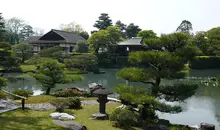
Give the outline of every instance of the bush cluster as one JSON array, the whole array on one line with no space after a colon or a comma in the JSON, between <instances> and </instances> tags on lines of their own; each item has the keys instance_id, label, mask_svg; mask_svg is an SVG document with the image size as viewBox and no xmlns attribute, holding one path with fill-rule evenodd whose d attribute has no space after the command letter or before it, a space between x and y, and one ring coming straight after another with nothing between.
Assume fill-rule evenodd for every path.
<instances>
[{"instance_id":1,"label":"bush cluster","mask_svg":"<svg viewBox=\"0 0 220 130\"><path fill-rule=\"evenodd\" d=\"M57 97L71 97L82 96L85 95L81 92L74 90L57 90L53 95Z\"/></svg>"},{"instance_id":2,"label":"bush cluster","mask_svg":"<svg viewBox=\"0 0 220 130\"><path fill-rule=\"evenodd\" d=\"M117 109L111 114L110 119L111 121L115 121L114 122L117 127L129 128L131 126L135 126L137 123L137 116L138 118L137 114L136 114L133 112L127 109L121 109L119 108Z\"/></svg>"},{"instance_id":3,"label":"bush cluster","mask_svg":"<svg viewBox=\"0 0 220 130\"><path fill-rule=\"evenodd\" d=\"M7 98L7 94L0 90L0 99L6 99Z\"/></svg>"},{"instance_id":4,"label":"bush cluster","mask_svg":"<svg viewBox=\"0 0 220 130\"><path fill-rule=\"evenodd\" d=\"M20 96L27 97L27 98L32 95L33 95L33 92L32 91L22 90L14 90L12 93ZM14 96L13 98L16 99L21 99L19 98Z\"/></svg>"},{"instance_id":5,"label":"bush cluster","mask_svg":"<svg viewBox=\"0 0 220 130\"><path fill-rule=\"evenodd\" d=\"M64 112L65 107L66 108L73 109L77 109L81 108L81 102L79 98L56 98L58 99L54 99L49 102L56 107L56 111L59 112Z\"/></svg>"}]
</instances>

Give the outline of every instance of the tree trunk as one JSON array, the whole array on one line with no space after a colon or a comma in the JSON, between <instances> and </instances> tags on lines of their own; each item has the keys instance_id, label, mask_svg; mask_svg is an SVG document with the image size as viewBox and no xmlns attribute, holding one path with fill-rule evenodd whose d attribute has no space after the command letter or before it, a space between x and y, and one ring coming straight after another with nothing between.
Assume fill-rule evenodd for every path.
<instances>
[{"instance_id":1,"label":"tree trunk","mask_svg":"<svg viewBox=\"0 0 220 130\"><path fill-rule=\"evenodd\" d=\"M152 89L152 95L157 96L159 91L159 87L161 80L160 76L157 76L156 78L156 82Z\"/></svg>"},{"instance_id":2,"label":"tree trunk","mask_svg":"<svg viewBox=\"0 0 220 130\"><path fill-rule=\"evenodd\" d=\"M24 63L24 57L22 57L22 63Z\"/></svg>"},{"instance_id":3,"label":"tree trunk","mask_svg":"<svg viewBox=\"0 0 220 130\"><path fill-rule=\"evenodd\" d=\"M51 87L47 88L46 93L46 95L49 95L51 88L49 88Z\"/></svg>"}]
</instances>

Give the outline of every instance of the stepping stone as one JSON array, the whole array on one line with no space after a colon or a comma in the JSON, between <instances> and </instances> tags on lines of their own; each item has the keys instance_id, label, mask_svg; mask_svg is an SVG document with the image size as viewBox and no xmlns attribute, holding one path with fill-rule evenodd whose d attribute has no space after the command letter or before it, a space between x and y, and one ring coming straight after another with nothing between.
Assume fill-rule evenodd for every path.
<instances>
[{"instance_id":1,"label":"stepping stone","mask_svg":"<svg viewBox=\"0 0 220 130\"><path fill-rule=\"evenodd\" d=\"M71 129L72 130L87 130L86 126L80 124L74 121L67 121L53 120L53 123L57 125L62 127Z\"/></svg>"}]
</instances>

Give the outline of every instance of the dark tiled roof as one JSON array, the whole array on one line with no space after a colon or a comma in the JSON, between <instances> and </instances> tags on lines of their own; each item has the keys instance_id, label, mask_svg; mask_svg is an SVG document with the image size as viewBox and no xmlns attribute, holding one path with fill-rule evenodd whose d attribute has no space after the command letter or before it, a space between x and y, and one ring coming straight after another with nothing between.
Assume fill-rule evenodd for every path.
<instances>
[{"instance_id":1,"label":"dark tiled roof","mask_svg":"<svg viewBox=\"0 0 220 130\"><path fill-rule=\"evenodd\" d=\"M142 38L140 37L134 37L130 39L122 42L119 42L118 45L142 45L141 42L142 42Z\"/></svg>"},{"instance_id":2,"label":"dark tiled roof","mask_svg":"<svg viewBox=\"0 0 220 130\"><path fill-rule=\"evenodd\" d=\"M53 29L50 31L53 31L61 36L66 39L66 42L73 43L75 43L80 40L86 40L84 38L78 35L73 32L69 32L58 30Z\"/></svg>"},{"instance_id":3,"label":"dark tiled roof","mask_svg":"<svg viewBox=\"0 0 220 130\"><path fill-rule=\"evenodd\" d=\"M41 40L39 39L45 35L41 36L35 36L29 37L26 41L26 42L31 43L58 43L62 42L71 43L75 43L80 40L85 40L84 38L78 35L73 32L69 32L58 30L53 29L50 31L52 31L64 38L66 40L58 40L54 41L50 40Z\"/></svg>"}]
</instances>

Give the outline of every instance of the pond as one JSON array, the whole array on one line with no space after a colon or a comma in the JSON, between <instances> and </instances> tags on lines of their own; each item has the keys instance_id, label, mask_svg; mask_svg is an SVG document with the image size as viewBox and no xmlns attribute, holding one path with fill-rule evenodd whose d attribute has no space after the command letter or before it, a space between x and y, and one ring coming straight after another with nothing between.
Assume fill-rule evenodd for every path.
<instances>
[{"instance_id":1,"label":"pond","mask_svg":"<svg viewBox=\"0 0 220 130\"><path fill-rule=\"evenodd\" d=\"M183 113L176 114L158 113L159 117L170 120L172 123L176 123L190 125L195 125L199 124L203 122L211 123L216 125L216 129L220 129L220 92L220 88L214 87L208 87L204 85L200 85L195 94L195 95L189 98L180 104L184 109ZM78 81L74 83L64 84L58 84L55 89L70 87L79 87L87 89L89 83L95 82L101 84L105 87L111 89L118 84L128 84L142 87L149 88L149 86L145 84L141 83L129 83L125 80L116 78L117 69L103 69L107 74L96 75L91 73L83 75L84 79L83 81ZM9 82L8 87L5 88L6 90L11 91L18 89L22 89L34 91L34 95L38 95L38 94L42 93L40 85L36 82L33 78L24 76L26 78L21 78L20 74L11 73L4 75L9 78ZM202 81L196 79L206 79L204 78L219 76L220 74L220 70L191 70L189 74L189 78L186 80L193 81ZM163 83L170 83L175 81L168 81L164 80ZM12 78L16 76L18 78Z\"/></svg>"}]
</instances>

